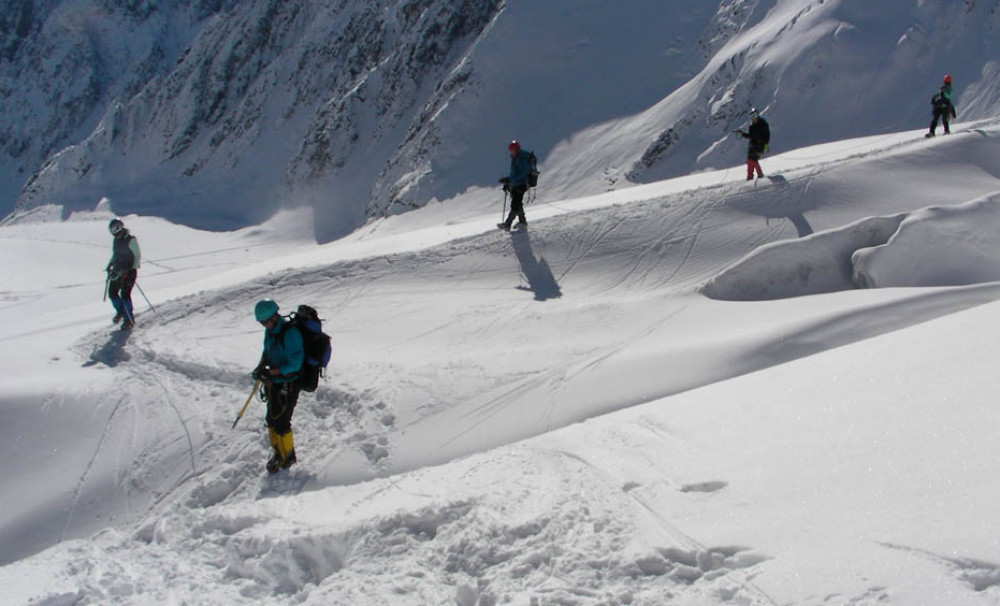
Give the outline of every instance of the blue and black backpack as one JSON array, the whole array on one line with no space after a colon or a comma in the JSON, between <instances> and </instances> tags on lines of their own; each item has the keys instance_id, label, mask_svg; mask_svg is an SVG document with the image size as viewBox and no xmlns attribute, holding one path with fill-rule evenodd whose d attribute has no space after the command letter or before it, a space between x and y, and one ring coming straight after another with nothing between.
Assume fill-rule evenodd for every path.
<instances>
[{"instance_id":1,"label":"blue and black backpack","mask_svg":"<svg viewBox=\"0 0 1000 606\"><path fill-rule=\"evenodd\" d=\"M302 390L312 392L317 389L320 376L325 376L325 370L330 360L332 352L331 337L322 330L322 322L315 308L304 304L298 306L297 310L288 316L291 325L298 328L302 336L305 355L305 360L299 376L299 383Z\"/></svg>"}]
</instances>

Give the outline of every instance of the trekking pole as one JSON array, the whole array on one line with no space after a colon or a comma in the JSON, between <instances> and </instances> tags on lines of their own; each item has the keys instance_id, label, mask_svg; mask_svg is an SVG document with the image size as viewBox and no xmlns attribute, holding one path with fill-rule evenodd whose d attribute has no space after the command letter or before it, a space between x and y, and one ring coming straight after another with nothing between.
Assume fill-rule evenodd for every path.
<instances>
[{"instance_id":1,"label":"trekking pole","mask_svg":"<svg viewBox=\"0 0 1000 606\"><path fill-rule=\"evenodd\" d=\"M508 194L507 189L504 189L504 198L501 218L501 222L504 222L506 219L506 202Z\"/></svg>"},{"instance_id":2,"label":"trekking pole","mask_svg":"<svg viewBox=\"0 0 1000 606\"><path fill-rule=\"evenodd\" d=\"M232 427L234 429L239 421L245 413L249 405L260 386L262 382L262 380L258 378L255 383L251 392L247 400L236 419L234 421Z\"/></svg>"},{"instance_id":3,"label":"trekking pole","mask_svg":"<svg viewBox=\"0 0 1000 606\"><path fill-rule=\"evenodd\" d=\"M146 296L144 292L136 280L134 284L146 302L153 311L158 314L158 312Z\"/></svg>"}]
</instances>

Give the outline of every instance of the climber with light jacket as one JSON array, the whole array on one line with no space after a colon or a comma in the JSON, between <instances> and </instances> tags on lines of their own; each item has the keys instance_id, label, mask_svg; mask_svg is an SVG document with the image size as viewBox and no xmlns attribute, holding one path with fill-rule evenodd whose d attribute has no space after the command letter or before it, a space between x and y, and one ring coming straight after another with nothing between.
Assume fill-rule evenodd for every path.
<instances>
[{"instance_id":1,"label":"climber with light jacket","mask_svg":"<svg viewBox=\"0 0 1000 606\"><path fill-rule=\"evenodd\" d=\"M116 312L113 318L113 323L121 322L123 331L129 329L135 325L131 292L137 278L137 271L140 266L141 255L138 240L125 227L120 218L113 218L109 224L109 230L113 237L112 256L106 267L107 277L107 294Z\"/></svg>"}]
</instances>

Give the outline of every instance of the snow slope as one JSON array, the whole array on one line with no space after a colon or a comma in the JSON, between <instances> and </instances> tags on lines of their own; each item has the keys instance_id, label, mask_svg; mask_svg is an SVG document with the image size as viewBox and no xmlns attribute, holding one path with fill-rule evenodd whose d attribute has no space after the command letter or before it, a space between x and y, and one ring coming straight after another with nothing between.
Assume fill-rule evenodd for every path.
<instances>
[{"instance_id":1,"label":"snow slope","mask_svg":"<svg viewBox=\"0 0 1000 606\"><path fill-rule=\"evenodd\" d=\"M125 216L145 251L139 282L155 311L136 293L139 326L130 336L109 330L110 306L97 299L109 246L107 201L94 211L0 227L0 247L15 263L3 281L1 341L0 456L15 461L0 498L0 585L11 604L623 604L1000 604L1000 545L993 530L998 496L994 354L999 331L996 222L1000 212L1000 125L982 122L930 141L915 131L803 148L765 159L766 179L746 183L740 166L578 199L538 199L527 207L530 230L511 234L495 231L500 199L470 198L371 223L347 238L321 246L311 242L308 212L285 213L259 227L228 233L202 233L152 217ZM286 311L303 301L318 306L335 341L330 377L315 394L302 396L294 420L300 464L274 477L264 477L266 446L259 402L231 429L248 392L262 334L250 311L262 297L274 297Z\"/></svg>"}]
</instances>

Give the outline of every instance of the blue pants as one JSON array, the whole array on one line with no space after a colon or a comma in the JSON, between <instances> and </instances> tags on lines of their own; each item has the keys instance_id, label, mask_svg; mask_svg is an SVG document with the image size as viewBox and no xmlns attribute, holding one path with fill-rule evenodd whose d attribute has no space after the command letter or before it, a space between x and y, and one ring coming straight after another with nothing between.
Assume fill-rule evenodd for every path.
<instances>
[{"instance_id":1,"label":"blue pants","mask_svg":"<svg viewBox=\"0 0 1000 606\"><path fill-rule=\"evenodd\" d=\"M137 270L132 269L117 277L110 280L108 287L108 295L115 309L117 314L129 320L133 320L133 304L131 298L131 292L137 278Z\"/></svg>"}]
</instances>

